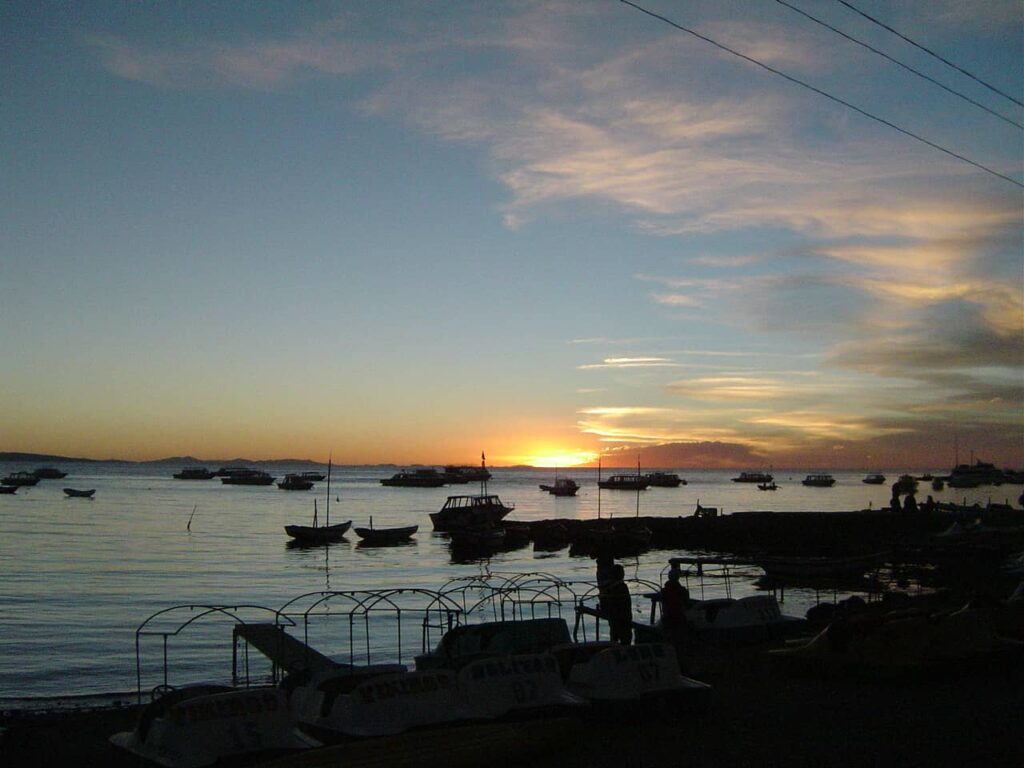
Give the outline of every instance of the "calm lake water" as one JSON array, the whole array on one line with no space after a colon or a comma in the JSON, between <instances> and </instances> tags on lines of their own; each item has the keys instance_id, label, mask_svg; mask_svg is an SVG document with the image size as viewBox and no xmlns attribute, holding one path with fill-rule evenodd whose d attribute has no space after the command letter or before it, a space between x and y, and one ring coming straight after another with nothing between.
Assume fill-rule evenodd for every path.
<instances>
[{"instance_id":1,"label":"calm lake water","mask_svg":"<svg viewBox=\"0 0 1024 768\"><path fill-rule=\"evenodd\" d=\"M453 563L447 539L432 533L428 513L439 510L448 495L478 493L479 484L431 489L386 488L378 483L394 469L334 467L331 486L331 521L384 527L417 524L421 527L411 545L366 549L352 533L345 542L311 549L288 548L283 525L310 522L316 497L322 521L327 497L325 481L309 492L287 492L271 487L224 486L218 481L177 481L170 476L178 467L66 463L68 476L0 497L4 534L0 539L0 706L17 698L103 693L136 690L136 629L155 612L182 604L278 607L297 596L320 590L360 590L415 587L438 590L449 579L489 572L516 573L543 571L572 581L593 579L593 561L561 552L540 554L529 546L478 562ZM803 470L775 472L778 492L762 492L754 485L730 483L735 471L678 471L689 483L677 489L653 488L638 495L641 516L691 515L698 501L726 513L745 511L843 511L888 505L891 484L901 471L886 471L889 482L879 487L862 484L863 472L835 472L836 486L827 489L802 487ZM568 471L583 487L576 498L554 498L536 487L553 479L553 470L495 469L487 490L516 505L508 520L598 517L596 470ZM231 623L212 628L189 627L167 643L175 683L231 676ZM623 561L630 577L658 581L669 557L686 552L654 551ZM937 501L1014 501L1020 487L934 492ZM161 639L144 637L140 639L145 690L160 682ZM602 516L631 517L637 513L637 493L602 491L600 498ZM787 590L784 612L799 616L817 600L812 591ZM97 489L93 500L65 498L63 488ZM274 467L275 476L313 466ZM742 594L755 591L750 582L733 586ZM33 467L7 464L4 473ZM930 492L923 483L920 501Z\"/></svg>"}]
</instances>

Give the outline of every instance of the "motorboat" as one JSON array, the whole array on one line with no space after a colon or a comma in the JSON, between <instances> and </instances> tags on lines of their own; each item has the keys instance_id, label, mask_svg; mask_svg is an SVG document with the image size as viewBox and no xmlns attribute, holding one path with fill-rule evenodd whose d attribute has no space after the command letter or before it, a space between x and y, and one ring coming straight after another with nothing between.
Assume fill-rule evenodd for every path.
<instances>
[{"instance_id":1,"label":"motorboat","mask_svg":"<svg viewBox=\"0 0 1024 768\"><path fill-rule=\"evenodd\" d=\"M449 496L441 510L429 515L435 531L448 532L463 528L495 525L514 509L514 505L505 505L496 494L487 495L463 495Z\"/></svg>"},{"instance_id":2,"label":"motorboat","mask_svg":"<svg viewBox=\"0 0 1024 768\"><path fill-rule=\"evenodd\" d=\"M482 482L492 479L492 474L482 462L480 466L458 465L445 465L443 469L443 474L446 478L447 482L454 484L461 484L471 482Z\"/></svg>"},{"instance_id":3,"label":"motorboat","mask_svg":"<svg viewBox=\"0 0 1024 768\"><path fill-rule=\"evenodd\" d=\"M4 485L20 487L27 486L34 486L39 483L39 479L34 473L23 471L20 471L9 474L1 480Z\"/></svg>"},{"instance_id":4,"label":"motorboat","mask_svg":"<svg viewBox=\"0 0 1024 768\"><path fill-rule=\"evenodd\" d=\"M63 491L66 496L73 498L92 498L95 493L95 489L84 490L80 490L72 488L64 488Z\"/></svg>"},{"instance_id":5,"label":"motorboat","mask_svg":"<svg viewBox=\"0 0 1024 768\"><path fill-rule=\"evenodd\" d=\"M447 483L445 477L435 469L418 469L410 471L401 471L389 478L381 479L380 483L385 486L392 487L406 487L429 488L441 487Z\"/></svg>"},{"instance_id":6,"label":"motorboat","mask_svg":"<svg viewBox=\"0 0 1024 768\"><path fill-rule=\"evenodd\" d=\"M861 481L866 484L877 485L885 484L886 480L885 475L878 473L872 473L866 475Z\"/></svg>"},{"instance_id":7,"label":"motorboat","mask_svg":"<svg viewBox=\"0 0 1024 768\"><path fill-rule=\"evenodd\" d=\"M318 746L319 742L298 731L296 715L289 709L285 691L271 688L239 689L213 685L197 685L175 689L169 689L143 708L134 730L115 734L109 738L112 744L147 760L171 768L198 768L232 756L259 754L267 756Z\"/></svg>"},{"instance_id":8,"label":"motorboat","mask_svg":"<svg viewBox=\"0 0 1024 768\"><path fill-rule=\"evenodd\" d=\"M299 474L302 479L307 480L314 482L319 482L325 480L326 476L322 473L317 471L307 471Z\"/></svg>"},{"instance_id":9,"label":"motorboat","mask_svg":"<svg viewBox=\"0 0 1024 768\"><path fill-rule=\"evenodd\" d=\"M778 489L779 487L774 481L770 481L772 482L758 484L758 489L764 491L773 491Z\"/></svg>"},{"instance_id":10,"label":"motorboat","mask_svg":"<svg viewBox=\"0 0 1024 768\"><path fill-rule=\"evenodd\" d=\"M659 487L676 487L687 484L685 480L681 478L678 474L663 472L653 472L643 475L650 486Z\"/></svg>"},{"instance_id":11,"label":"motorboat","mask_svg":"<svg viewBox=\"0 0 1024 768\"><path fill-rule=\"evenodd\" d=\"M745 483L769 483L774 479L772 474L761 472L741 472L738 477L732 478L732 482Z\"/></svg>"},{"instance_id":12,"label":"motorboat","mask_svg":"<svg viewBox=\"0 0 1024 768\"><path fill-rule=\"evenodd\" d=\"M312 488L314 484L313 480L305 478L298 474L287 474L282 482L277 483L278 489L293 491L308 490Z\"/></svg>"},{"instance_id":13,"label":"motorboat","mask_svg":"<svg viewBox=\"0 0 1024 768\"><path fill-rule=\"evenodd\" d=\"M418 524L409 526L385 528L359 527L353 529L356 534L361 539L363 544L370 545L385 545L409 541L418 530Z\"/></svg>"},{"instance_id":14,"label":"motorboat","mask_svg":"<svg viewBox=\"0 0 1024 768\"><path fill-rule=\"evenodd\" d=\"M650 483L645 476L640 474L630 475L621 474L619 475L613 475L604 480L600 480L598 484L601 489L628 490L636 491L645 490L649 487Z\"/></svg>"},{"instance_id":15,"label":"motorboat","mask_svg":"<svg viewBox=\"0 0 1024 768\"><path fill-rule=\"evenodd\" d=\"M44 467L42 468L37 468L33 473L38 479L63 479L68 474L54 467Z\"/></svg>"},{"instance_id":16,"label":"motorboat","mask_svg":"<svg viewBox=\"0 0 1024 768\"><path fill-rule=\"evenodd\" d=\"M216 477L216 473L204 467L195 466L193 467L186 467L173 475L173 479L186 480L207 480Z\"/></svg>"},{"instance_id":17,"label":"motorboat","mask_svg":"<svg viewBox=\"0 0 1024 768\"><path fill-rule=\"evenodd\" d=\"M261 470L247 469L230 470L228 474L220 476L222 484L235 485L268 486L274 483L275 478L266 472Z\"/></svg>"},{"instance_id":18,"label":"motorboat","mask_svg":"<svg viewBox=\"0 0 1024 768\"><path fill-rule=\"evenodd\" d=\"M570 478L556 478L553 484L540 484L538 488L555 496L565 497L570 496L575 496L580 486L576 481Z\"/></svg>"},{"instance_id":19,"label":"motorboat","mask_svg":"<svg viewBox=\"0 0 1024 768\"><path fill-rule=\"evenodd\" d=\"M801 481L804 486L815 487L832 487L836 482L834 477L826 473L817 473L815 474L809 474Z\"/></svg>"}]
</instances>

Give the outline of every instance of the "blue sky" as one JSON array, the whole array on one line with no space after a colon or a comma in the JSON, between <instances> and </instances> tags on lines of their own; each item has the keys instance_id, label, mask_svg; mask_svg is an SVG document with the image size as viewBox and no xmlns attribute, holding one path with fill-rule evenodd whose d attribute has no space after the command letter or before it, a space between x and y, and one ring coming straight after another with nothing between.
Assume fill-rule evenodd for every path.
<instances>
[{"instance_id":1,"label":"blue sky","mask_svg":"<svg viewBox=\"0 0 1024 768\"><path fill-rule=\"evenodd\" d=\"M946 466L959 448L1004 463L1024 465L1024 272L1021 236L1022 130L952 96L774 2L649 3L645 7L1016 180L999 179L729 55L621 3L132 3L6 3L0 11L3 155L0 193L0 395L8 406L0 449L143 459L175 454L334 457L353 462L469 462L484 448L494 463L571 463L603 453L608 461L693 465ZM1022 101L1022 9L1017 2L861 2L856 5ZM831 0L794 4L1020 123L1023 110Z\"/></svg>"}]
</instances>

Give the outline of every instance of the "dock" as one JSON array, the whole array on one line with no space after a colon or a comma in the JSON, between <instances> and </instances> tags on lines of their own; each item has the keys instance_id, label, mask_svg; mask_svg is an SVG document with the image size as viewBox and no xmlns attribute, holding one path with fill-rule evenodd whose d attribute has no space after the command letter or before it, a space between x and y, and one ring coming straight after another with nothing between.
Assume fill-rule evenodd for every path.
<instances>
[{"instance_id":1,"label":"dock","mask_svg":"<svg viewBox=\"0 0 1024 768\"><path fill-rule=\"evenodd\" d=\"M282 626L267 623L236 624L233 635L236 643L238 638L242 639L270 660L276 669L288 674L309 671L315 676L324 676L340 670L345 667L285 632Z\"/></svg>"}]
</instances>

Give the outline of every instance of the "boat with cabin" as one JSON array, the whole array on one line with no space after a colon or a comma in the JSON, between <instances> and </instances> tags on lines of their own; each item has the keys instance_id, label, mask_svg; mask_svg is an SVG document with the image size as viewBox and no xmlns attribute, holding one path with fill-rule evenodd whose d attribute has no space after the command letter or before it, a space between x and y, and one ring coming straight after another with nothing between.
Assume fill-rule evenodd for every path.
<instances>
[{"instance_id":1,"label":"boat with cabin","mask_svg":"<svg viewBox=\"0 0 1024 768\"><path fill-rule=\"evenodd\" d=\"M199 466L193 466L184 468L178 472L173 474L173 479L184 480L208 480L217 476L217 474L205 467Z\"/></svg>"},{"instance_id":2,"label":"boat with cabin","mask_svg":"<svg viewBox=\"0 0 1024 768\"><path fill-rule=\"evenodd\" d=\"M675 473L657 471L644 474L644 477L650 486L659 487L677 487L687 484L685 480Z\"/></svg>"},{"instance_id":3,"label":"boat with cabin","mask_svg":"<svg viewBox=\"0 0 1024 768\"><path fill-rule=\"evenodd\" d=\"M33 473L38 479L62 479L67 476L67 473L62 471L59 469L51 467L36 468Z\"/></svg>"},{"instance_id":4,"label":"boat with cabin","mask_svg":"<svg viewBox=\"0 0 1024 768\"><path fill-rule=\"evenodd\" d=\"M314 482L319 482L325 480L326 476L322 473L317 471L306 471L299 474L302 479L307 480Z\"/></svg>"},{"instance_id":5,"label":"boat with cabin","mask_svg":"<svg viewBox=\"0 0 1024 768\"><path fill-rule=\"evenodd\" d=\"M773 481L770 482L757 484L758 489L764 491L771 491L778 490L779 486Z\"/></svg>"},{"instance_id":6,"label":"boat with cabin","mask_svg":"<svg viewBox=\"0 0 1024 768\"><path fill-rule=\"evenodd\" d=\"M861 481L866 484L877 485L885 484L886 478L884 474L876 473L869 473Z\"/></svg>"},{"instance_id":7,"label":"boat with cabin","mask_svg":"<svg viewBox=\"0 0 1024 768\"><path fill-rule=\"evenodd\" d=\"M570 478L560 478L556 477L553 484L540 484L539 487L542 491L545 491L554 496L562 497L575 496L580 486L576 481Z\"/></svg>"},{"instance_id":8,"label":"boat with cabin","mask_svg":"<svg viewBox=\"0 0 1024 768\"><path fill-rule=\"evenodd\" d=\"M836 483L835 479L832 475L825 473L817 473L813 474L809 474L801 481L804 486L813 487L831 487Z\"/></svg>"},{"instance_id":9,"label":"boat with cabin","mask_svg":"<svg viewBox=\"0 0 1024 768\"><path fill-rule=\"evenodd\" d=\"M275 478L265 471L246 468L230 470L227 474L221 476L221 484L234 485L268 486L274 483Z\"/></svg>"},{"instance_id":10,"label":"boat with cabin","mask_svg":"<svg viewBox=\"0 0 1024 768\"><path fill-rule=\"evenodd\" d=\"M1 480L4 485L20 487L34 486L39 483L39 478L33 473L25 471L19 471L9 474Z\"/></svg>"},{"instance_id":11,"label":"boat with cabin","mask_svg":"<svg viewBox=\"0 0 1024 768\"><path fill-rule=\"evenodd\" d=\"M435 469L418 469L401 471L388 478L380 479L381 486L395 487L436 488L446 484L446 478Z\"/></svg>"},{"instance_id":12,"label":"boat with cabin","mask_svg":"<svg viewBox=\"0 0 1024 768\"><path fill-rule=\"evenodd\" d=\"M486 467L482 456L482 459L480 467L467 465L445 465L443 469L443 474L449 484L464 484L470 482L484 482L492 478L492 474Z\"/></svg>"},{"instance_id":13,"label":"boat with cabin","mask_svg":"<svg viewBox=\"0 0 1024 768\"><path fill-rule=\"evenodd\" d=\"M951 471L946 481L951 488L974 488L983 485L1000 485L1003 481L1003 472L990 463L980 461L976 461L972 464L958 464Z\"/></svg>"},{"instance_id":14,"label":"boat with cabin","mask_svg":"<svg viewBox=\"0 0 1024 768\"><path fill-rule=\"evenodd\" d=\"M613 475L603 480L599 480L598 484L600 489L625 490L629 490L633 491L646 490L650 484L646 476L639 474L631 475L620 474Z\"/></svg>"},{"instance_id":15,"label":"boat with cabin","mask_svg":"<svg viewBox=\"0 0 1024 768\"><path fill-rule=\"evenodd\" d=\"M482 495L463 495L449 496L441 510L429 515L435 531L448 532L459 529L496 525L510 512L514 509L514 504L504 504L496 494L486 494Z\"/></svg>"},{"instance_id":16,"label":"boat with cabin","mask_svg":"<svg viewBox=\"0 0 1024 768\"><path fill-rule=\"evenodd\" d=\"M307 479L298 474L286 474L283 481L277 483L278 488L282 490L295 491L302 491L311 489L314 484L313 480Z\"/></svg>"},{"instance_id":17,"label":"boat with cabin","mask_svg":"<svg viewBox=\"0 0 1024 768\"><path fill-rule=\"evenodd\" d=\"M759 472L749 472L743 471L738 477L732 478L732 482L745 483L754 483L758 484L763 483L768 483L772 481L774 476L769 473Z\"/></svg>"}]
</instances>

